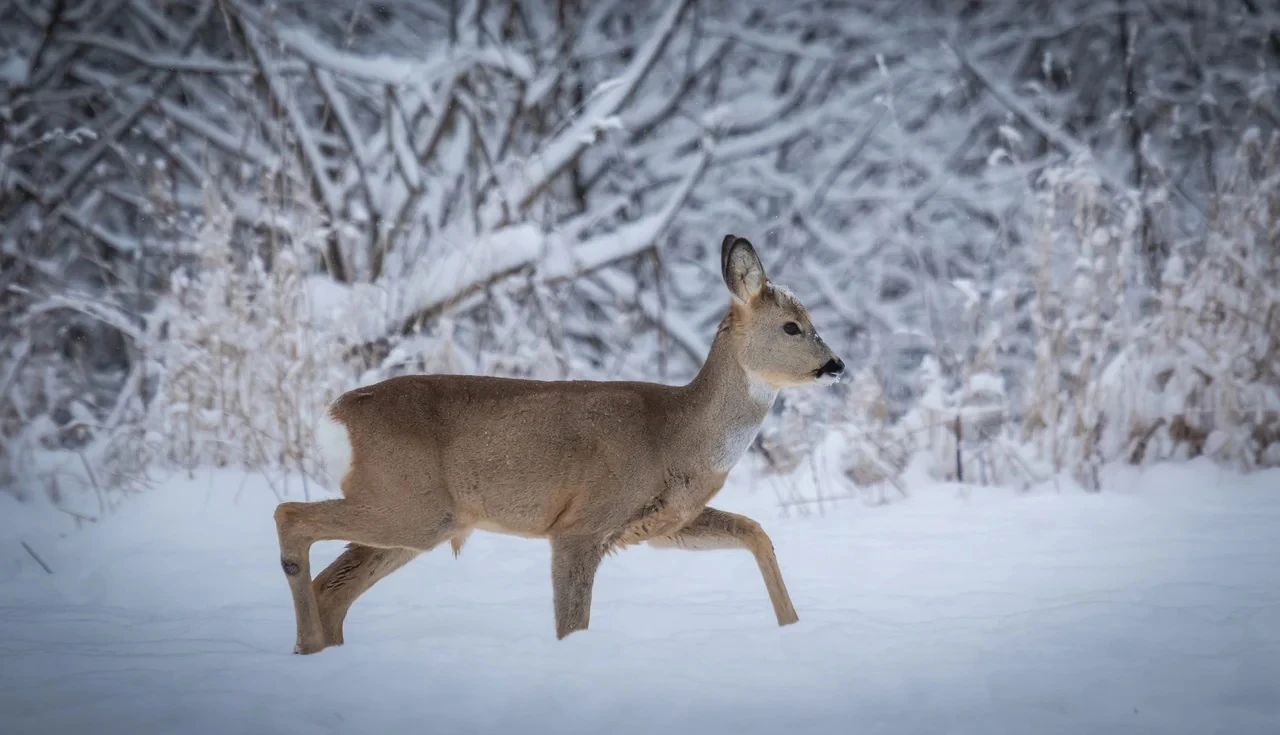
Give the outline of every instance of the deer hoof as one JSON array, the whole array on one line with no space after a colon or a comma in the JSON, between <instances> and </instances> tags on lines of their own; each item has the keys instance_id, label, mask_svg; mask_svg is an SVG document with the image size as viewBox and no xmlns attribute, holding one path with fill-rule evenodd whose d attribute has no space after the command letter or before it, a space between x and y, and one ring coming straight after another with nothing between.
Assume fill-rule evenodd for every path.
<instances>
[{"instance_id":1,"label":"deer hoof","mask_svg":"<svg viewBox=\"0 0 1280 735\"><path fill-rule=\"evenodd\" d=\"M316 653L322 650L326 647L324 643L306 643L300 642L296 644L293 653L299 655L307 655Z\"/></svg>"}]
</instances>

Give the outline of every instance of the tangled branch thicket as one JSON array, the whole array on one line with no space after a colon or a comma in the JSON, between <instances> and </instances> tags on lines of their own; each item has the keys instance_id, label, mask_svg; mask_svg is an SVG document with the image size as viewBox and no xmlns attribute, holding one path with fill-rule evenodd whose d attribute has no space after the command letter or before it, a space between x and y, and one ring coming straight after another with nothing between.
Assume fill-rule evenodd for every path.
<instances>
[{"instance_id":1,"label":"tangled branch thicket","mask_svg":"<svg viewBox=\"0 0 1280 735\"><path fill-rule=\"evenodd\" d=\"M1019 483L1066 470L1090 485L1100 463L1203 453L1247 467L1277 463L1277 131L1280 14L1258 3L1112 2L797 2L511 0L271 3L248 0L14 0L0 8L0 485L32 493L68 471L97 489L122 486L151 465L227 465L309 472L309 414L342 387L413 369L679 381L696 371L725 302L713 250L726 231L756 241L772 278L802 294L829 342L860 370L840 394L788 396L755 449L783 472L818 448L835 442L852 483L894 483L910 461L924 461L936 475Z\"/></svg>"}]
</instances>

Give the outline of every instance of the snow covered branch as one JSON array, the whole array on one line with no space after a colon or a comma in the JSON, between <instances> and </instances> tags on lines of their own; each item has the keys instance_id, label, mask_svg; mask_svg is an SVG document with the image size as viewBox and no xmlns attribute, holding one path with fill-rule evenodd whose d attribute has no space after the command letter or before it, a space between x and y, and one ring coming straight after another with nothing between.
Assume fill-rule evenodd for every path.
<instances>
[{"instance_id":1,"label":"snow covered branch","mask_svg":"<svg viewBox=\"0 0 1280 735\"><path fill-rule=\"evenodd\" d=\"M1269 463L1241 433L1272 426L1244 415L1220 386L1261 401L1270 377L1267 251L1272 133L1279 129L1274 14L1254 2L1209 9L1179 1L978 3L962 13L946 4L824 3L563 2L303 2L299 0L84 0L74 3L0 3L0 339L7 345L0 419L0 463L34 446L70 451L123 441L140 457L153 396L164 394L192 429L254 443L253 462L301 456L295 415L307 398L272 395L273 420L185 412L181 390L213 405L239 388L228 377L214 396L197 388L220 359L273 377L245 383L268 393L290 365L341 364L306 390L408 369L662 379L695 371L725 297L710 252L729 230L753 237L773 278L799 294L836 350L863 358L855 402L827 416L847 436L858 478L893 477L907 448L928 446L966 477L1016 475L1035 464L1007 433L1017 426L1052 464L1094 467L1099 456L1170 455L1174 447ZM1118 410L1112 381L1148 377L1201 402L1183 411ZM945 422L993 414L1004 422L989 441ZM222 287L238 316L195 298L191 283ZM163 350L140 329L179 324L185 340ZM1147 438L1126 444L1098 428L1102 416ZM1102 274L1138 238L1144 263ZM789 426L808 415L800 399L776 418ZM210 462L232 456L203 442ZM1216 314L1230 329L1196 323Z\"/></svg>"},{"instance_id":2,"label":"snow covered branch","mask_svg":"<svg viewBox=\"0 0 1280 735\"><path fill-rule=\"evenodd\" d=\"M604 83L591 94L585 111L566 129L544 144L521 173L516 175L514 185L506 195L520 210L525 210L546 187L596 140L599 130L609 126L622 107L635 93L657 61L678 27L679 22L691 0L670 0L670 6L657 22L649 38L638 50L628 68L619 76Z\"/></svg>"}]
</instances>

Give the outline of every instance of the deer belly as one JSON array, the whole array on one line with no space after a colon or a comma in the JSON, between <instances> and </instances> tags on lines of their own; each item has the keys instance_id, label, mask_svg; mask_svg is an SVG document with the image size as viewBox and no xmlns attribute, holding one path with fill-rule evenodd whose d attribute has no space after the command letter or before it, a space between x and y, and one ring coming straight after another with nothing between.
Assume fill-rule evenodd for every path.
<instances>
[{"instance_id":1,"label":"deer belly","mask_svg":"<svg viewBox=\"0 0 1280 735\"><path fill-rule=\"evenodd\" d=\"M655 514L632 522L608 539L607 546L617 548L642 543L652 538L667 536L676 532L688 522L686 518L672 514Z\"/></svg>"},{"instance_id":2,"label":"deer belly","mask_svg":"<svg viewBox=\"0 0 1280 735\"><path fill-rule=\"evenodd\" d=\"M490 520L485 520L473 524L472 528L479 530L505 535L516 536L528 538L538 538L546 535L530 530L513 526Z\"/></svg>"}]
</instances>

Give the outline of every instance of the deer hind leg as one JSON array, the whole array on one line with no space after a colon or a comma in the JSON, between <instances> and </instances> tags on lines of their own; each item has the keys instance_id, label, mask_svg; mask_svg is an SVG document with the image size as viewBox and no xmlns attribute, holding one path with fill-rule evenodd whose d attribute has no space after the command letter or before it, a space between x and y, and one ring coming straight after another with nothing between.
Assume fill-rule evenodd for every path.
<instances>
[{"instance_id":1,"label":"deer hind leg","mask_svg":"<svg viewBox=\"0 0 1280 735\"><path fill-rule=\"evenodd\" d=\"M344 641L343 624L348 611L356 599L383 578L402 567L422 553L418 549L398 548L381 548L353 543L347 546L343 553L315 578L312 585L317 602L319 615L325 646L342 645Z\"/></svg>"},{"instance_id":2,"label":"deer hind leg","mask_svg":"<svg viewBox=\"0 0 1280 735\"><path fill-rule=\"evenodd\" d=\"M589 536L579 537L556 537L552 539L552 580L557 639L562 639L571 632L588 629L594 578L604 553L604 544L600 538Z\"/></svg>"},{"instance_id":3,"label":"deer hind leg","mask_svg":"<svg viewBox=\"0 0 1280 735\"><path fill-rule=\"evenodd\" d=\"M782 578L770 538L756 521L744 516L707 507L692 521L674 534L649 540L648 545L661 548L708 549L742 548L752 551L759 568L780 626L798 622L798 617Z\"/></svg>"},{"instance_id":4,"label":"deer hind leg","mask_svg":"<svg viewBox=\"0 0 1280 735\"><path fill-rule=\"evenodd\" d=\"M327 500L309 503L288 502L280 504L275 511L282 565L293 597L297 626L296 653L313 653L325 648L326 642L320 608L311 578L309 555L312 544L325 540L344 540L382 549L403 548L426 551L452 536L456 529L452 512L443 508L428 512L408 514L403 511L361 504L348 500Z\"/></svg>"}]
</instances>

